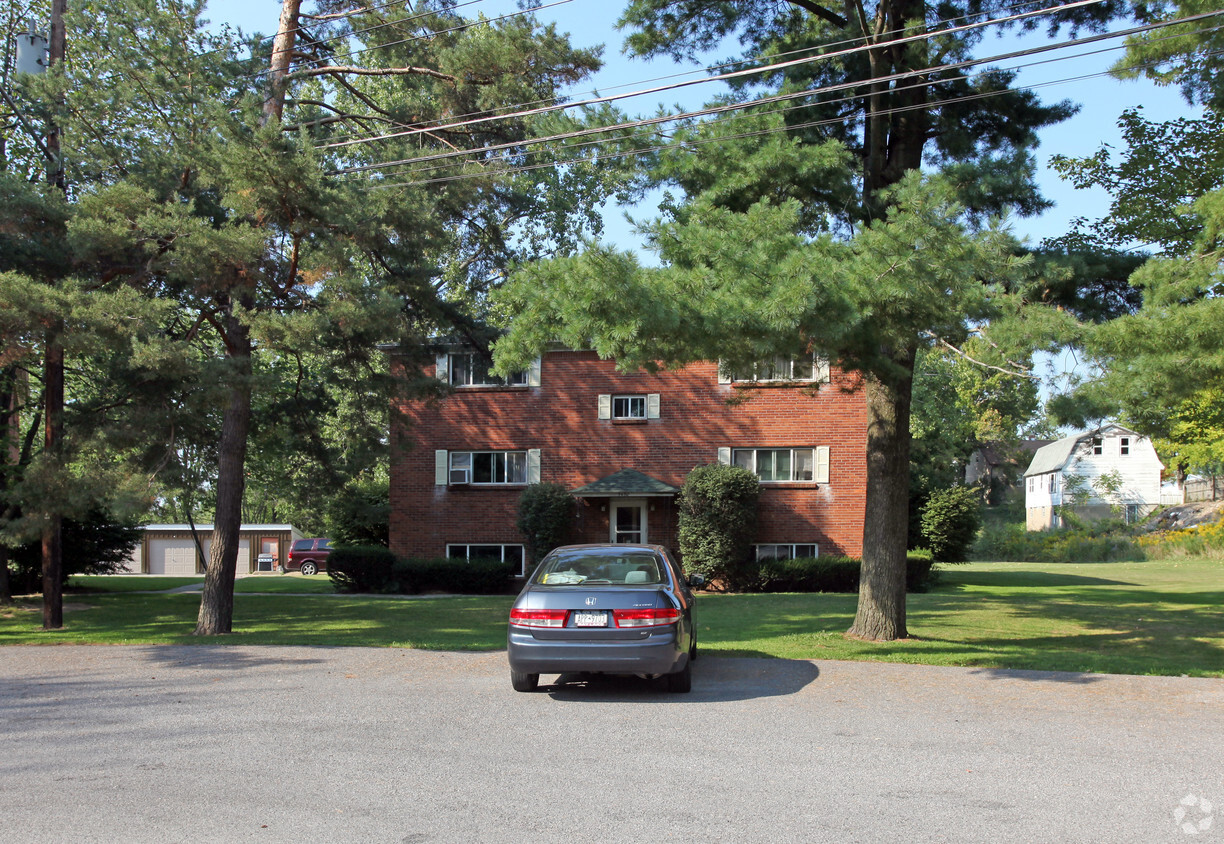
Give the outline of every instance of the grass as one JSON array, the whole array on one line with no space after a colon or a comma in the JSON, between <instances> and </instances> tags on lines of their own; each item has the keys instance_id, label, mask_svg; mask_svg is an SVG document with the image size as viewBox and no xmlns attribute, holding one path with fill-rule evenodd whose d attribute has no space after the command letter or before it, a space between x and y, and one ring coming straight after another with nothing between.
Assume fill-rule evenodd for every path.
<instances>
[{"instance_id":1,"label":"grass","mask_svg":"<svg viewBox=\"0 0 1224 844\"><path fill-rule=\"evenodd\" d=\"M950 568L932 591L908 597L910 640L887 643L858 642L842 636L853 620L857 596L836 594L702 595L696 609L702 650L714 655L871 660L930 664L1091 672L1224 677L1224 564L1214 560L1172 560L1152 562L1062 564L980 563ZM190 636L199 605L199 595L137 594L108 582L105 590L67 595L63 631L41 631L37 599L0 611L0 644L77 642L134 644L219 642L248 644L412 647L447 650L493 650L503 647L510 597L396 599L372 596L235 594L234 635L208 638ZM241 588L261 591L331 590L326 577L244 578Z\"/></svg>"}]
</instances>

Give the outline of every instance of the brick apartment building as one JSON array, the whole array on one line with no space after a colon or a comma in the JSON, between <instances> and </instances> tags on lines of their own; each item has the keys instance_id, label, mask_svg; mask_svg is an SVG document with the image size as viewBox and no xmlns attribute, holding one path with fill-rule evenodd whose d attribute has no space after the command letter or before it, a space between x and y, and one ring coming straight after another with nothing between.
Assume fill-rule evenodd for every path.
<instances>
[{"instance_id":1,"label":"brick apartment building","mask_svg":"<svg viewBox=\"0 0 1224 844\"><path fill-rule=\"evenodd\" d=\"M856 378L813 360L775 360L739 377L721 374L717 363L698 363L675 371L622 373L590 351L550 351L529 370L502 381L488 374L488 362L469 350L457 347L439 357L432 373L454 388L445 399L402 402L393 416L390 543L396 554L417 557L495 556L529 565L515 521L518 497L529 482L554 482L565 486L579 500L573 542L649 542L677 548L676 494L693 467L719 462L746 466L761 478L757 556L861 555L863 533L866 459L866 406Z\"/></svg>"}]
</instances>

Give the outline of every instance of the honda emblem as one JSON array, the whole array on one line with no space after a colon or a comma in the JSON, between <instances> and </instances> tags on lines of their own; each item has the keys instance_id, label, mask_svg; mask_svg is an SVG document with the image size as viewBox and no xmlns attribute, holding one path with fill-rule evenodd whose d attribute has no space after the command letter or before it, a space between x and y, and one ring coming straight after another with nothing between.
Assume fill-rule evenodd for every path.
<instances>
[{"instance_id":1,"label":"honda emblem","mask_svg":"<svg viewBox=\"0 0 1224 844\"><path fill-rule=\"evenodd\" d=\"M587 597L585 600L586 605L590 606L594 606L597 601L597 597Z\"/></svg>"}]
</instances>

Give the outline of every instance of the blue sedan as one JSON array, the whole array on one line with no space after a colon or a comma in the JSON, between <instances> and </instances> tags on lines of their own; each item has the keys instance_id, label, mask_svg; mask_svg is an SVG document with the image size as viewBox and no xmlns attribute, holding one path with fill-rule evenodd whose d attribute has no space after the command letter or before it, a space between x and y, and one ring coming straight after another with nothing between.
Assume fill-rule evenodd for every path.
<instances>
[{"instance_id":1,"label":"blue sedan","mask_svg":"<svg viewBox=\"0 0 1224 844\"><path fill-rule=\"evenodd\" d=\"M694 595L689 587L703 584L699 576L688 578L665 548L652 545L607 544L563 546L549 553L540 563L511 608L508 633L508 655L513 689L526 692L537 688L540 675L579 672L665 676L670 692L688 692L691 687L691 665L696 656L696 640L692 614Z\"/></svg>"}]
</instances>

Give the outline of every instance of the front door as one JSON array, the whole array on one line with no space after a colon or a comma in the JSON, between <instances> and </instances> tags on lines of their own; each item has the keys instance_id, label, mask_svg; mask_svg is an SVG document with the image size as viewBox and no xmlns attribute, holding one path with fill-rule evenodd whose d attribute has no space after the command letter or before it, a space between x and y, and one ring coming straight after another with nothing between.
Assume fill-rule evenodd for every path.
<instances>
[{"instance_id":1,"label":"front door","mask_svg":"<svg viewBox=\"0 0 1224 844\"><path fill-rule=\"evenodd\" d=\"M623 543L642 544L648 542L647 529L647 508L645 500L629 499L612 500L610 507L610 541L614 543Z\"/></svg>"}]
</instances>

